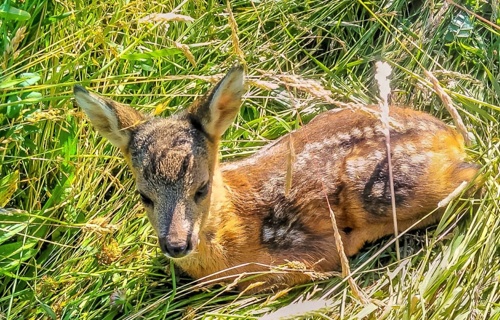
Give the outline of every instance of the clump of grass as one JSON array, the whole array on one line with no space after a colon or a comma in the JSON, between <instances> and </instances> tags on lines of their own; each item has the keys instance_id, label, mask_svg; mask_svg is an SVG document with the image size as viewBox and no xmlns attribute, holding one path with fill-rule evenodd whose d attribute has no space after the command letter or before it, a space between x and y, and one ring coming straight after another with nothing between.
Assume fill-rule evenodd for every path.
<instances>
[{"instance_id":1,"label":"clump of grass","mask_svg":"<svg viewBox=\"0 0 500 320\"><path fill-rule=\"evenodd\" d=\"M88 3L78 0L63 2L25 0L1 5L0 105L0 319L36 318L69 319L236 318L255 319L282 307L319 299L325 302L316 310L310 309L305 318L375 318L380 319L465 318L500 319L500 225L499 195L500 113L498 4L473 1L461 3L410 2L399 0L382 3L340 0L325 6L323 1L231 1L230 6L210 1L105 1ZM482 165L484 184L482 197L449 202L445 215L437 227L399 236L402 259L397 261L392 238L372 244L351 261L352 277L371 302L363 305L354 298L345 278L324 279L273 295L240 295L224 286L203 287L182 276L157 250L156 239L135 196L131 176L119 153L97 135L71 100L71 89L75 82L150 113L166 116L187 105L209 87L212 79L233 64L235 54L247 64L250 87L236 124L226 134L221 153L223 159L244 157L271 140L302 125L319 112L333 107L331 101L343 106L377 102L373 63L381 58L393 66L391 102L426 110L452 125L453 121L424 73L430 70L455 106L476 143L470 146L471 158ZM167 13L194 19L146 19Z\"/></svg>"}]
</instances>

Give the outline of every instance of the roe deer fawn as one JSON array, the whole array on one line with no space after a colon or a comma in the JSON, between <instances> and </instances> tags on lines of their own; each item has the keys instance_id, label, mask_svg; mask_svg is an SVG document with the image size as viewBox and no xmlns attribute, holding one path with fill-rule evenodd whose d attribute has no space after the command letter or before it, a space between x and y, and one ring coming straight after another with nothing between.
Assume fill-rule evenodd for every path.
<instances>
[{"instance_id":1,"label":"roe deer fawn","mask_svg":"<svg viewBox=\"0 0 500 320\"><path fill-rule=\"evenodd\" d=\"M238 113L243 92L244 71L240 66L233 67L215 87L185 110L167 119L151 118L127 106L89 92L79 85L74 88L77 103L81 106L99 132L121 150L134 174L137 188L149 218L157 234L162 252L174 260L175 264L196 279L219 272L217 276L235 276L243 272L261 272L290 261L298 261L310 270L321 271L339 270L340 265L332 228L329 207L333 209L347 256L355 255L364 244L393 233L387 157L380 119L368 113L350 110L334 110L322 113L305 126L268 145L249 158L220 165L218 159L219 141ZM421 219L416 228L424 227L436 222L442 214L441 209L428 216L424 217L464 181L471 181L478 171L477 166L466 162L463 139L458 133L431 115L408 109L392 107L390 116L399 125L391 129L391 151L399 231L405 230ZM255 279L266 281L268 286L297 284L311 280L303 272L281 274L269 273ZM293 170L291 187L285 192L287 166ZM290 142L294 145L293 163L287 165Z\"/></svg>"}]
</instances>

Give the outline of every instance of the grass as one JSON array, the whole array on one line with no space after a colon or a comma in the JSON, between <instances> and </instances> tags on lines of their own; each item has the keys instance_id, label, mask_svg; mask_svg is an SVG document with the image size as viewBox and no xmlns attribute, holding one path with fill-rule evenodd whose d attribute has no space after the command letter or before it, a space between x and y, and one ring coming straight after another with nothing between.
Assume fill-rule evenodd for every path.
<instances>
[{"instance_id":1,"label":"grass","mask_svg":"<svg viewBox=\"0 0 500 320\"><path fill-rule=\"evenodd\" d=\"M406 1L321 1L232 1L230 7L239 31L235 39L226 4L216 1L149 1L133 0L93 1L7 0L0 8L1 53L0 62L0 319L255 319L273 310L310 310L301 316L308 319L500 319L500 214L499 203L500 36L498 3L469 0L464 2ZM261 146L310 120L318 112L332 108L308 79L321 84L335 101L370 104L377 101L374 77L374 62L381 59L392 65L392 102L425 110L454 125L423 71L431 71L449 94L475 140L468 151L472 159L483 166L485 181L483 197L452 202L438 227L400 235L402 261L396 260L392 238L376 242L350 261L354 279L371 301L364 305L354 297L345 279L334 277L271 295L239 295L226 286L202 287L179 274L157 248L156 239L135 194L131 176L118 152L96 134L80 110L73 106L71 90L76 83L151 113L166 116L185 106L209 87L213 75L223 73L236 59L244 59L249 71L249 90L236 124L227 133L220 153L224 160L250 155ZM192 17L194 21L155 22L148 14L174 12ZM317 298L325 301L309 307Z\"/></svg>"}]
</instances>

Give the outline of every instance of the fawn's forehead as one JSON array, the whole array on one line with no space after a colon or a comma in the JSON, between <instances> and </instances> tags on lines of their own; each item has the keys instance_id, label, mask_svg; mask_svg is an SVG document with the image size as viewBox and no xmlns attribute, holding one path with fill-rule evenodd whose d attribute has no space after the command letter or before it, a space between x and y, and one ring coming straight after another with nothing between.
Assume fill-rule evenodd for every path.
<instances>
[{"instance_id":1,"label":"fawn's forehead","mask_svg":"<svg viewBox=\"0 0 500 320\"><path fill-rule=\"evenodd\" d=\"M175 119L153 119L140 126L133 135L129 147L131 160L133 165L140 175L147 180L156 180L160 179L168 183L174 183L180 180L192 178L189 173L203 165L203 161L207 158L207 141L203 133L192 126L189 122Z\"/></svg>"}]
</instances>

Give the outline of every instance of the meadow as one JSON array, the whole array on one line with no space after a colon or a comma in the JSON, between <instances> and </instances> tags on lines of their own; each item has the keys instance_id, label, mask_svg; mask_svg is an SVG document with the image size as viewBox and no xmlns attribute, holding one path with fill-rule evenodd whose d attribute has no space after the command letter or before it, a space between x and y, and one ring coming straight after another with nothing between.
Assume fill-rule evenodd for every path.
<instances>
[{"instance_id":1,"label":"meadow","mask_svg":"<svg viewBox=\"0 0 500 320\"><path fill-rule=\"evenodd\" d=\"M193 0L113 0L109 1L5 0L0 10L0 319L257 319L272 311L271 319L290 311L297 313L292 318L317 319L500 319L500 138L500 7L498 1L464 0L460 1L274 0L235 1ZM223 162L248 156L272 140L303 125L320 112L349 105L378 103L378 90L374 79L375 61L384 60L392 66L392 103L427 111L454 127L454 122L426 71L431 72L455 107L473 138L467 150L471 160L481 165L484 182L482 196L476 199L461 194L447 205L445 216L437 226L398 235L401 257L396 256L394 236L367 246L361 253L350 259L350 277L320 277L311 283L271 294L238 294L231 282L212 286L200 285L178 272L158 248L156 238L142 208L129 171L119 152L97 134L72 98L72 88L76 84L157 116L167 116L185 107L205 91L236 61L246 64L248 90L236 122L225 135L220 151ZM357 284L361 293L355 292L347 279Z\"/></svg>"}]
</instances>

